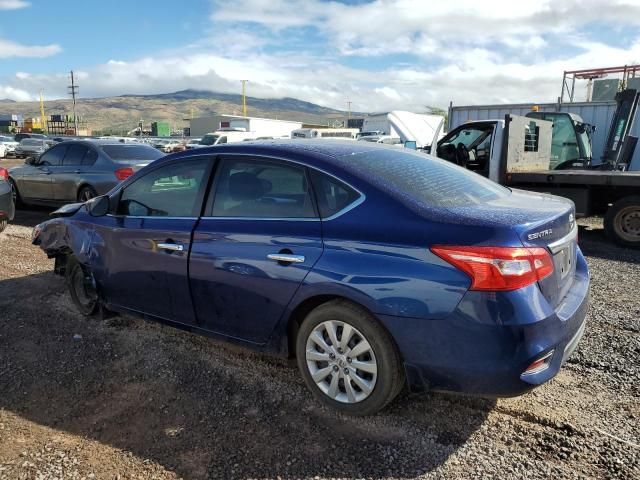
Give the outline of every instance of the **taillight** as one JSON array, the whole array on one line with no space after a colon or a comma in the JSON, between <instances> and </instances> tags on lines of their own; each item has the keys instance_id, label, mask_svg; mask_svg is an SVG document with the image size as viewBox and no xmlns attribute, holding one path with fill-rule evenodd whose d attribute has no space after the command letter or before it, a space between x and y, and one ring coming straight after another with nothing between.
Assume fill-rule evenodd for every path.
<instances>
[{"instance_id":1,"label":"taillight","mask_svg":"<svg viewBox=\"0 0 640 480\"><path fill-rule=\"evenodd\" d=\"M7 169L0 167L0 178L2 178L7 181L9 180L9 174Z\"/></svg>"},{"instance_id":2,"label":"taillight","mask_svg":"<svg viewBox=\"0 0 640 480\"><path fill-rule=\"evenodd\" d=\"M486 291L505 291L519 289L543 279L553 273L554 267L551 257L546 249L538 247L533 248L519 247L449 246L439 245L431 248L432 252L469 275L472 281L470 289Z\"/></svg>"},{"instance_id":3,"label":"taillight","mask_svg":"<svg viewBox=\"0 0 640 480\"><path fill-rule=\"evenodd\" d=\"M134 174L134 170L130 167L123 167L123 168L116 169L114 173L118 180L123 181L125 180Z\"/></svg>"}]
</instances>

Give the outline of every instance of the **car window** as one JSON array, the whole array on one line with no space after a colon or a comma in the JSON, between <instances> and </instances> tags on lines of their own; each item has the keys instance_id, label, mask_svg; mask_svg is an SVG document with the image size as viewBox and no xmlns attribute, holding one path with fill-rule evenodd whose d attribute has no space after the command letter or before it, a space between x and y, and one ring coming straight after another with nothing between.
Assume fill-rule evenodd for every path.
<instances>
[{"instance_id":1,"label":"car window","mask_svg":"<svg viewBox=\"0 0 640 480\"><path fill-rule=\"evenodd\" d=\"M43 165L52 166L58 166L62 165L62 161L66 153L68 146L66 145L62 145L51 148L43 154L41 155L38 163Z\"/></svg>"},{"instance_id":2,"label":"car window","mask_svg":"<svg viewBox=\"0 0 640 480\"><path fill-rule=\"evenodd\" d=\"M117 214L132 216L154 216L187 217L199 216L202 199L202 192L204 185L208 163L206 158L192 161L184 161L164 166L148 173L125 188L122 193L118 205Z\"/></svg>"},{"instance_id":3,"label":"car window","mask_svg":"<svg viewBox=\"0 0 640 480\"><path fill-rule=\"evenodd\" d=\"M318 208L321 218L328 218L345 209L359 199L362 196L356 191L342 182L330 176L318 171L311 169L310 175L318 203Z\"/></svg>"},{"instance_id":4,"label":"car window","mask_svg":"<svg viewBox=\"0 0 640 480\"><path fill-rule=\"evenodd\" d=\"M368 181L378 188L398 199L408 206L420 208L424 205L443 207L457 207L484 203L510 195L510 190L469 170L454 165L449 162L427 155L402 149L380 149L376 151L370 151L337 157L345 171Z\"/></svg>"},{"instance_id":5,"label":"car window","mask_svg":"<svg viewBox=\"0 0 640 480\"><path fill-rule=\"evenodd\" d=\"M217 180L212 212L212 216L219 217L285 218L312 218L316 216L304 168L280 162L243 160L223 160Z\"/></svg>"},{"instance_id":6,"label":"car window","mask_svg":"<svg viewBox=\"0 0 640 480\"><path fill-rule=\"evenodd\" d=\"M86 153L82 160L82 165L86 166L90 166L94 164L98 157L98 153L94 150L90 148L88 148Z\"/></svg>"},{"instance_id":7,"label":"car window","mask_svg":"<svg viewBox=\"0 0 640 480\"><path fill-rule=\"evenodd\" d=\"M70 145L68 148L63 160L63 166L74 166L81 165L83 158L89 149L83 145Z\"/></svg>"},{"instance_id":8,"label":"car window","mask_svg":"<svg viewBox=\"0 0 640 480\"><path fill-rule=\"evenodd\" d=\"M102 147L104 151L114 162L121 163L129 163L133 161L145 160L150 162L164 156L164 152L161 152L149 145L139 144L130 144L104 145Z\"/></svg>"}]
</instances>

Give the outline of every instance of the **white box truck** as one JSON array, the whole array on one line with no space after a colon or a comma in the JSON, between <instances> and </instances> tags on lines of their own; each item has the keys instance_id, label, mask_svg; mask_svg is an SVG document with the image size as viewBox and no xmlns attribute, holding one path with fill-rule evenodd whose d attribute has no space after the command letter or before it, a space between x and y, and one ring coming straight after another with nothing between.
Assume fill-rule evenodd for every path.
<instances>
[{"instance_id":1,"label":"white box truck","mask_svg":"<svg viewBox=\"0 0 640 480\"><path fill-rule=\"evenodd\" d=\"M240 131L251 133L255 139L268 138L288 138L293 130L303 127L301 122L262 118L237 116L231 115L218 115L216 116L192 118L190 124L190 136L197 137L201 137L207 134L222 131Z\"/></svg>"},{"instance_id":2,"label":"white box truck","mask_svg":"<svg viewBox=\"0 0 640 480\"><path fill-rule=\"evenodd\" d=\"M380 132L385 135L400 139L402 143L415 140L417 149L425 149L431 146L439 137L442 131L444 123L444 117L438 115L418 114L406 111L392 111L390 112L370 115L365 118L363 123L362 132Z\"/></svg>"}]
</instances>

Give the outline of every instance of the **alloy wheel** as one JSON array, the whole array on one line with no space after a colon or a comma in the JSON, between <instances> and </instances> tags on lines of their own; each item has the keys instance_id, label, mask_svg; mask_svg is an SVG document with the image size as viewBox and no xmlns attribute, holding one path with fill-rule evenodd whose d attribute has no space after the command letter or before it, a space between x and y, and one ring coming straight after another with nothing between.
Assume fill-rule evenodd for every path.
<instances>
[{"instance_id":1,"label":"alloy wheel","mask_svg":"<svg viewBox=\"0 0 640 480\"><path fill-rule=\"evenodd\" d=\"M350 324L336 319L319 323L308 336L306 344L306 363L313 380L321 391L333 400L344 403L358 403L370 396L376 385L378 366L372 346L362 333Z\"/></svg>"}]
</instances>

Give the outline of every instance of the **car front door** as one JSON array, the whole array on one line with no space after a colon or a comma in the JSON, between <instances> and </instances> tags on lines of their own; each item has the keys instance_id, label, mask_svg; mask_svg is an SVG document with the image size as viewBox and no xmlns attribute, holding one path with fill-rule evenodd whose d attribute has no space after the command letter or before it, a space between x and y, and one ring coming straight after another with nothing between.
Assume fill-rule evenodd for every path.
<instances>
[{"instance_id":1,"label":"car front door","mask_svg":"<svg viewBox=\"0 0 640 480\"><path fill-rule=\"evenodd\" d=\"M192 233L199 217L212 163L209 157L199 157L193 160L187 159L158 167L124 187L112 199L114 213L96 219L96 232L91 246L96 255L92 267L97 281L107 302L113 306L186 324L195 323L188 281L188 260Z\"/></svg>"},{"instance_id":2,"label":"car front door","mask_svg":"<svg viewBox=\"0 0 640 480\"><path fill-rule=\"evenodd\" d=\"M53 171L51 175L54 197L56 201L64 201L71 202L79 200L77 196L79 183L79 175L83 173L83 168L82 164L84 156L89 152L89 148L85 145L81 144L69 144L61 165L50 169Z\"/></svg>"},{"instance_id":3,"label":"car front door","mask_svg":"<svg viewBox=\"0 0 640 480\"><path fill-rule=\"evenodd\" d=\"M25 167L22 173L22 177L19 182L18 187L21 196L28 198L49 200L50 201L54 199L52 176L52 172L61 165L67 149L67 145L61 144L51 148L42 154L36 161L36 163Z\"/></svg>"},{"instance_id":4,"label":"car front door","mask_svg":"<svg viewBox=\"0 0 640 480\"><path fill-rule=\"evenodd\" d=\"M256 343L265 343L299 286L322 253L321 224L317 215L306 169L296 164L284 161L232 156L227 156L220 160L213 189L205 212L194 233L190 262L190 281L197 322L200 327L224 335Z\"/></svg>"}]
</instances>

